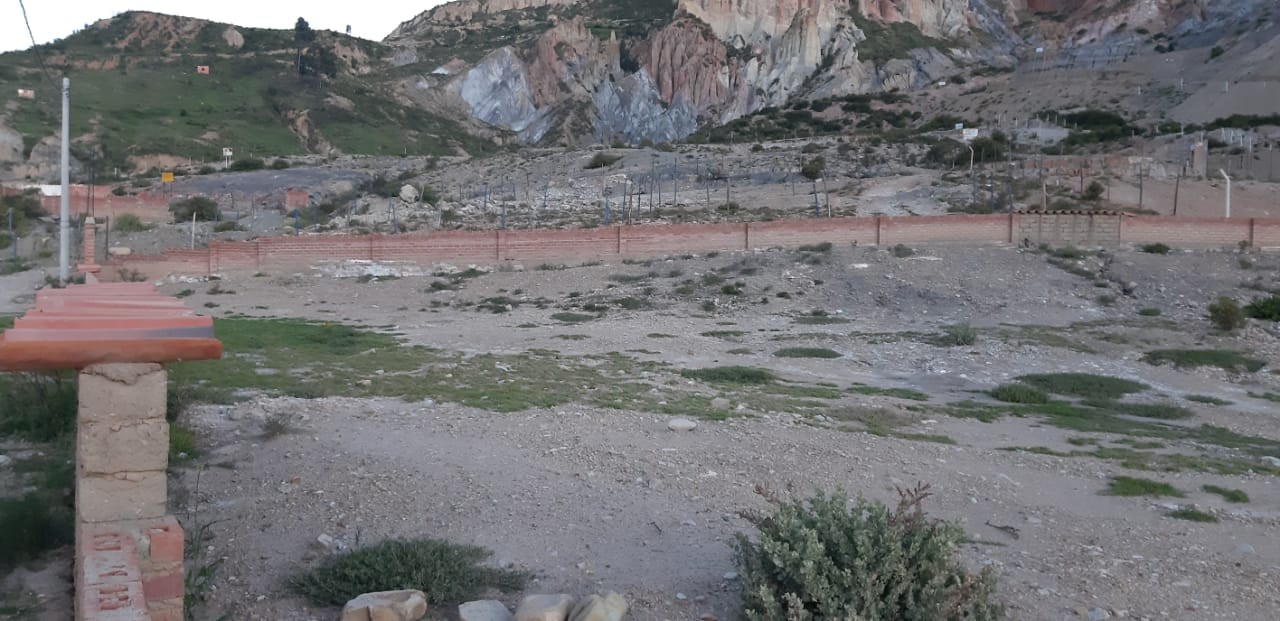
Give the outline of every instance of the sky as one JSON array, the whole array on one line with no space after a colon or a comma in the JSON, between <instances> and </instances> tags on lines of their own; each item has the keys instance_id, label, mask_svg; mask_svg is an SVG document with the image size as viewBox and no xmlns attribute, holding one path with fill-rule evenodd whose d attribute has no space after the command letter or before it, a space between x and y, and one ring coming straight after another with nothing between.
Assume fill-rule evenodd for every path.
<instances>
[{"instance_id":1,"label":"sky","mask_svg":"<svg viewBox=\"0 0 1280 621\"><path fill-rule=\"evenodd\" d=\"M99 20L130 10L149 11L193 17L243 26L283 29L292 29L298 17L304 17L313 28L344 32L349 24L354 36L380 41L401 23L434 6L443 4L445 0L360 0L356 2L282 2L271 0L213 0L202 2L175 0L164 2L153 0L24 0L32 31L38 44L67 36ZM18 0L0 0L0 52L29 48L31 44Z\"/></svg>"}]
</instances>

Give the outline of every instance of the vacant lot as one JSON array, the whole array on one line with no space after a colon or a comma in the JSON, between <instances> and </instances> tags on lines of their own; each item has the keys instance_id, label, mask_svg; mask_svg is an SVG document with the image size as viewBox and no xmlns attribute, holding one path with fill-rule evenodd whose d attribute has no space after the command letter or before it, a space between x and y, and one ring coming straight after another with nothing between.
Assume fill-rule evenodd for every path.
<instances>
[{"instance_id":1,"label":"vacant lot","mask_svg":"<svg viewBox=\"0 0 1280 621\"><path fill-rule=\"evenodd\" d=\"M972 566L994 565L1012 619L1059 619L1099 609L1133 618L1267 619L1280 604L1273 577L1280 562L1280 440L1275 413L1280 394L1280 344L1276 322L1250 319L1234 333L1219 332L1207 318L1207 305L1225 295L1245 304L1279 287L1280 257L1262 253L940 247L877 249L816 245L802 250L715 254L613 264L504 266L496 271L444 265L429 277L336 279L309 273L165 284L164 289L215 315L228 353L221 361L173 365L174 391L192 403L177 423L195 431L196 445L175 459L171 502L192 531L206 525L201 564L217 564L200 618L305 619L333 617L335 611L311 609L287 587L286 578L318 562L321 534L352 547L395 537L431 536L492 548L493 562L534 572L533 592L616 590L627 596L637 619L738 618L731 535L752 530L744 516L765 508L759 488L786 495L838 488L887 502L918 481L933 486L927 507L935 517L960 522L970 538L963 555ZM691 433L667 430L675 415L699 422Z\"/></svg>"}]
</instances>

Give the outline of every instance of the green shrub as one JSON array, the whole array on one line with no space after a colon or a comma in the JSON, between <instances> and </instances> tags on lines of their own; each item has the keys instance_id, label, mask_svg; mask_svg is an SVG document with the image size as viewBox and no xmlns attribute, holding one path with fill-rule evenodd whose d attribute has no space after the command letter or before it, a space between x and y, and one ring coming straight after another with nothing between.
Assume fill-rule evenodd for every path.
<instances>
[{"instance_id":1,"label":"green shrub","mask_svg":"<svg viewBox=\"0 0 1280 621\"><path fill-rule=\"evenodd\" d=\"M977 340L977 331L967 324L958 324L943 327L942 333L931 338L929 342L935 345L945 347L966 346L970 346L975 344Z\"/></svg>"},{"instance_id":2,"label":"green shrub","mask_svg":"<svg viewBox=\"0 0 1280 621\"><path fill-rule=\"evenodd\" d=\"M898 258L905 258L913 256L916 252L911 248L902 244L897 244L892 249L893 255Z\"/></svg>"},{"instance_id":3,"label":"green shrub","mask_svg":"<svg viewBox=\"0 0 1280 621\"><path fill-rule=\"evenodd\" d=\"M560 312L550 315L552 319L566 323L580 323L599 318L595 315L571 312Z\"/></svg>"},{"instance_id":4,"label":"green shrub","mask_svg":"<svg viewBox=\"0 0 1280 621\"><path fill-rule=\"evenodd\" d=\"M1032 404L1042 404L1050 402L1048 394L1038 388L1022 383L1002 384L991 391L991 396L1000 401L1009 403Z\"/></svg>"},{"instance_id":5,"label":"green shrub","mask_svg":"<svg viewBox=\"0 0 1280 621\"><path fill-rule=\"evenodd\" d=\"M774 381L777 377L769 370L751 367L735 366L724 366L699 369L687 369L680 372L683 377L714 383L747 384L766 384Z\"/></svg>"},{"instance_id":6,"label":"green shrub","mask_svg":"<svg viewBox=\"0 0 1280 621\"><path fill-rule=\"evenodd\" d=\"M1140 316L1153 317L1160 316L1162 313L1159 308L1147 307L1139 310L1138 313Z\"/></svg>"},{"instance_id":7,"label":"green shrub","mask_svg":"<svg viewBox=\"0 0 1280 621\"><path fill-rule=\"evenodd\" d=\"M41 490L28 493L16 498L0 498L0 532L5 533L0 539L0 573L6 573L17 565L36 559L45 551L55 547L72 544L74 535L73 522L73 511L66 500L49 490Z\"/></svg>"},{"instance_id":8,"label":"green shrub","mask_svg":"<svg viewBox=\"0 0 1280 621\"><path fill-rule=\"evenodd\" d=\"M265 168L265 163L262 159L254 158L247 158L233 161L228 170L239 172L261 170Z\"/></svg>"},{"instance_id":9,"label":"green shrub","mask_svg":"<svg viewBox=\"0 0 1280 621\"><path fill-rule=\"evenodd\" d=\"M169 208L174 217L175 223L191 222L194 213L196 221L215 221L219 216L217 203L211 199L201 196L196 196L172 203Z\"/></svg>"},{"instance_id":10,"label":"green shrub","mask_svg":"<svg viewBox=\"0 0 1280 621\"><path fill-rule=\"evenodd\" d=\"M1146 390L1148 386L1139 382L1123 379L1083 373L1056 373L1052 374L1031 374L1018 377L1017 380L1052 394L1100 399L1112 399Z\"/></svg>"},{"instance_id":11,"label":"green shrub","mask_svg":"<svg viewBox=\"0 0 1280 621\"><path fill-rule=\"evenodd\" d=\"M796 249L800 252L830 252L833 248L833 244L830 242L823 242L815 244L801 245Z\"/></svg>"},{"instance_id":12,"label":"green shrub","mask_svg":"<svg viewBox=\"0 0 1280 621\"><path fill-rule=\"evenodd\" d=\"M1216 485L1206 484L1201 487L1205 492L1218 495L1228 502L1237 504L1244 503L1248 503L1250 499L1247 493L1241 490L1222 487Z\"/></svg>"},{"instance_id":13,"label":"green shrub","mask_svg":"<svg viewBox=\"0 0 1280 621\"><path fill-rule=\"evenodd\" d=\"M1215 59L1222 55L1226 51L1220 46L1214 46L1210 52L1210 60Z\"/></svg>"},{"instance_id":14,"label":"green shrub","mask_svg":"<svg viewBox=\"0 0 1280 621\"><path fill-rule=\"evenodd\" d=\"M271 163L271 168L275 170L282 170L290 168L291 164L287 160L278 158Z\"/></svg>"},{"instance_id":15,"label":"green shrub","mask_svg":"<svg viewBox=\"0 0 1280 621\"><path fill-rule=\"evenodd\" d=\"M475 598L489 588L511 591L522 589L528 577L525 573L480 566L480 562L492 554L484 548L423 538L410 540L391 540L328 559L318 568L294 577L290 582L292 588L318 606L340 606L363 593L407 589L422 590L434 604L454 604Z\"/></svg>"},{"instance_id":16,"label":"green shrub","mask_svg":"<svg viewBox=\"0 0 1280 621\"><path fill-rule=\"evenodd\" d=\"M793 358L815 358L832 359L841 357L840 353L827 348L811 347L791 347L778 350L774 354L775 357Z\"/></svg>"},{"instance_id":17,"label":"green shrub","mask_svg":"<svg viewBox=\"0 0 1280 621\"><path fill-rule=\"evenodd\" d=\"M13 374L0 374L0 428L0 434L12 434L38 441L50 441L65 436L74 430L77 408L77 395L75 377L69 373L17 373Z\"/></svg>"},{"instance_id":18,"label":"green shrub","mask_svg":"<svg viewBox=\"0 0 1280 621\"><path fill-rule=\"evenodd\" d=\"M588 170L606 168L611 166L621 160L622 156L610 154L605 152L597 152L583 168Z\"/></svg>"},{"instance_id":19,"label":"green shrub","mask_svg":"<svg viewBox=\"0 0 1280 621\"><path fill-rule=\"evenodd\" d=\"M1003 618L1003 612L995 597L995 576L988 568L977 574L969 572L957 555L957 548L966 538L959 525L928 519L919 505L928 495L927 488L906 491L895 510L861 497L851 504L844 494L819 495L804 502L777 502L775 514L756 520L760 532L758 544L739 533L734 546L743 582L742 595L745 618L754 621L785 621L807 619L830 619L983 621Z\"/></svg>"},{"instance_id":20,"label":"green shrub","mask_svg":"<svg viewBox=\"0 0 1280 621\"><path fill-rule=\"evenodd\" d=\"M1229 371L1240 371L1255 372L1266 366L1266 361L1245 356L1239 352L1228 350L1208 350L1168 349L1149 352L1141 359L1145 362L1158 366L1169 362L1178 368L1216 367Z\"/></svg>"},{"instance_id":21,"label":"green shrub","mask_svg":"<svg viewBox=\"0 0 1280 621\"><path fill-rule=\"evenodd\" d=\"M1198 509L1193 506L1188 507L1182 507L1166 514L1167 517L1197 522L1210 523L1215 523L1219 521L1217 517L1210 513L1205 512Z\"/></svg>"},{"instance_id":22,"label":"green shrub","mask_svg":"<svg viewBox=\"0 0 1280 621\"><path fill-rule=\"evenodd\" d=\"M1244 311L1235 300L1225 296L1220 296L1217 301L1208 305L1209 318L1216 328L1224 332L1231 332L1244 326L1245 320Z\"/></svg>"},{"instance_id":23,"label":"green shrub","mask_svg":"<svg viewBox=\"0 0 1280 621\"><path fill-rule=\"evenodd\" d=\"M111 227L114 232L121 233L131 233L148 231L152 229L153 225L142 222L138 216L133 214L123 214L113 219L111 223Z\"/></svg>"},{"instance_id":24,"label":"green shrub","mask_svg":"<svg viewBox=\"0 0 1280 621\"><path fill-rule=\"evenodd\" d=\"M1170 497L1182 497L1186 495L1169 484L1142 478L1125 476L1115 476L1109 481L1108 488L1103 493L1104 495L1125 496Z\"/></svg>"},{"instance_id":25,"label":"green shrub","mask_svg":"<svg viewBox=\"0 0 1280 621\"><path fill-rule=\"evenodd\" d=\"M1280 295L1274 294L1266 298L1259 298L1254 300L1244 307L1244 313L1249 317L1261 320L1280 322Z\"/></svg>"},{"instance_id":26,"label":"green shrub","mask_svg":"<svg viewBox=\"0 0 1280 621\"><path fill-rule=\"evenodd\" d=\"M818 155L803 162L801 168L801 174L806 178L810 180L816 180L822 178L825 171L826 163L824 156Z\"/></svg>"},{"instance_id":27,"label":"green shrub","mask_svg":"<svg viewBox=\"0 0 1280 621\"><path fill-rule=\"evenodd\" d=\"M1171 251L1171 248L1167 245L1163 243L1150 243L1152 244L1147 244L1140 247L1140 251L1144 253L1166 255Z\"/></svg>"},{"instance_id":28,"label":"green shrub","mask_svg":"<svg viewBox=\"0 0 1280 621\"><path fill-rule=\"evenodd\" d=\"M216 223L213 228L214 233L234 232L242 230L238 223L234 221L229 220Z\"/></svg>"}]
</instances>

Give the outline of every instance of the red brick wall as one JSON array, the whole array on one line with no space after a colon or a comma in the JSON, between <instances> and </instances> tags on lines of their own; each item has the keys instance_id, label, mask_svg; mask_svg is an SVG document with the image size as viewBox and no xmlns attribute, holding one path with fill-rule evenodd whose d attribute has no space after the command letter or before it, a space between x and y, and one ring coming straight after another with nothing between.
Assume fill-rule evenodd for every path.
<instances>
[{"instance_id":1,"label":"red brick wall","mask_svg":"<svg viewBox=\"0 0 1280 621\"><path fill-rule=\"evenodd\" d=\"M1231 247L1244 240L1260 247L1280 247L1280 219L1220 219L1084 214L1054 214L1055 226L1043 227L1027 225L1035 214L992 214L907 217L875 217L790 220L748 223L615 226L581 230L440 231L392 235L339 236L315 235L263 238L245 242L212 242L207 249L169 251L156 256L133 256L114 259L104 270L105 278L112 278L118 267L136 269L150 277L262 271L269 272L305 270L319 262L351 259L416 263L494 263L505 260L542 263L571 263L620 256L657 256L695 252L746 250L767 247L788 247L825 242L840 244L883 245L925 243L1011 243L1026 239L1054 244L1083 243L1079 235L1064 232L1107 229L1094 237L1099 242L1141 243L1162 242L1174 245Z\"/></svg>"}]
</instances>

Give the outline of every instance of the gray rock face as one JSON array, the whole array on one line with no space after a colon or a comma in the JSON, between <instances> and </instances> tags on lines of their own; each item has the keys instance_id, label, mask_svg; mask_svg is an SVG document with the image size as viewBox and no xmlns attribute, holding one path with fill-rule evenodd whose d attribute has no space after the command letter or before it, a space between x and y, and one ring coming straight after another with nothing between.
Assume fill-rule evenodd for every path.
<instances>
[{"instance_id":1,"label":"gray rock face","mask_svg":"<svg viewBox=\"0 0 1280 621\"><path fill-rule=\"evenodd\" d=\"M652 80L646 71L642 70L620 81L603 83L594 96L597 117L594 129L597 141L620 135L630 142L638 142L646 139L656 142L665 142L684 138L697 130L697 114L686 100L679 97L669 106L664 105Z\"/></svg>"},{"instance_id":2,"label":"gray rock face","mask_svg":"<svg viewBox=\"0 0 1280 621\"><path fill-rule=\"evenodd\" d=\"M475 117L488 123L521 132L539 119L539 112L533 101L524 65L510 47L504 47L489 54L477 65L467 72L461 83L459 94L466 101Z\"/></svg>"},{"instance_id":3,"label":"gray rock face","mask_svg":"<svg viewBox=\"0 0 1280 621\"><path fill-rule=\"evenodd\" d=\"M23 154L23 142L22 135L18 132L0 124L0 162L21 162Z\"/></svg>"},{"instance_id":4,"label":"gray rock face","mask_svg":"<svg viewBox=\"0 0 1280 621\"><path fill-rule=\"evenodd\" d=\"M624 598L616 592L610 592L606 596L592 595L583 598L574 606L569 615L568 621L621 621L628 610L628 606Z\"/></svg>"}]
</instances>

